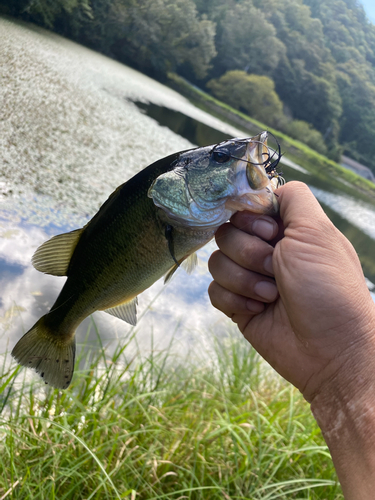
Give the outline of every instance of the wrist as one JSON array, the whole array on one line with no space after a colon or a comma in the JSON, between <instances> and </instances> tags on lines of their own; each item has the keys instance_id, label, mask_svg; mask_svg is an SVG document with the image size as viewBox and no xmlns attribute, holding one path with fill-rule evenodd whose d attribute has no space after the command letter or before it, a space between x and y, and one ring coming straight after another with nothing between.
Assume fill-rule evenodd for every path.
<instances>
[{"instance_id":1,"label":"wrist","mask_svg":"<svg viewBox=\"0 0 375 500\"><path fill-rule=\"evenodd\" d=\"M371 306L362 317L362 322L356 324L356 331L352 333L350 341L342 351L337 351L336 355L317 375L318 380L310 380L305 387L304 395L311 404L311 408L323 432L334 432L335 420L330 418L344 412L348 417L347 423L353 418L358 423L358 410L363 404L364 410L370 402L373 406L375 422L375 307L372 303Z\"/></svg>"},{"instance_id":2,"label":"wrist","mask_svg":"<svg viewBox=\"0 0 375 500\"><path fill-rule=\"evenodd\" d=\"M331 395L322 393L316 396L311 405L312 411L330 451L335 468L346 500L373 500L375 488L375 384L368 384L367 388L359 387L360 395L352 396L346 393L345 387Z\"/></svg>"},{"instance_id":3,"label":"wrist","mask_svg":"<svg viewBox=\"0 0 375 500\"><path fill-rule=\"evenodd\" d=\"M348 349L336 366L336 370L331 369L331 375L325 382L311 400L311 409L330 450L335 467L347 500L369 500L374 498L375 482L375 313L372 317L374 321L371 326L372 335L366 335L366 339L361 346L356 345L353 349Z\"/></svg>"},{"instance_id":4,"label":"wrist","mask_svg":"<svg viewBox=\"0 0 375 500\"><path fill-rule=\"evenodd\" d=\"M336 440L341 442L343 437L343 433L346 432L360 439L362 434L366 435L373 430L375 439L375 382L374 371L372 371L372 376L356 373L355 368L351 370L351 381L346 378L339 382L331 381L329 387L324 389L315 396L311 403L311 409L316 420L320 427L328 445L334 444ZM340 373L338 372L335 377L340 378ZM371 369L375 370L374 365Z\"/></svg>"},{"instance_id":5,"label":"wrist","mask_svg":"<svg viewBox=\"0 0 375 500\"><path fill-rule=\"evenodd\" d=\"M311 404L318 394L324 399L325 392L329 394L328 400L343 388L345 393L341 397L356 398L361 392L360 388L375 379L375 305L371 299L349 313L350 320L342 321L330 332L324 332L324 344L318 342L318 351L312 351L312 340L310 344L310 357L315 356L319 363L314 370L314 375L309 378L302 390L305 399ZM338 312L337 317L342 318Z\"/></svg>"}]
</instances>

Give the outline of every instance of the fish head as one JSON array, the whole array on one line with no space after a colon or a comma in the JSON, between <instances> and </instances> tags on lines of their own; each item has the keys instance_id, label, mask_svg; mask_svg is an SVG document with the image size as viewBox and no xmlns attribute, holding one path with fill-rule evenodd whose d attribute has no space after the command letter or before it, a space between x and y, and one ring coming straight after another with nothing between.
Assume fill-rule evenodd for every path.
<instances>
[{"instance_id":1,"label":"fish head","mask_svg":"<svg viewBox=\"0 0 375 500\"><path fill-rule=\"evenodd\" d=\"M263 132L255 137L243 139L236 138L225 141L216 145L198 148L181 153L171 166L171 170L157 177L149 188L148 196L153 199L155 205L163 209L169 218L186 226L197 227L210 227L219 226L231 217L237 211L248 210L257 213L275 214L278 210L278 205L274 190L279 183L268 175L266 169L272 162L272 158L275 152L267 146L267 132Z\"/></svg>"}]
</instances>

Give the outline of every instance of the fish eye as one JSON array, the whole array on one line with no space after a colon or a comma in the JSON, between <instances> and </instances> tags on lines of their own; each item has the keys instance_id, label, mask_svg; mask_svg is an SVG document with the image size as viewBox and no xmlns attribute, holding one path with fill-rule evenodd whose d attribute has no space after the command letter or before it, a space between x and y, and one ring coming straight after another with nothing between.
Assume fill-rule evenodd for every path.
<instances>
[{"instance_id":1,"label":"fish eye","mask_svg":"<svg viewBox=\"0 0 375 500\"><path fill-rule=\"evenodd\" d=\"M212 154L212 157L215 162L220 163L224 163L228 161L231 158L230 155L224 152L216 151L215 150Z\"/></svg>"}]
</instances>

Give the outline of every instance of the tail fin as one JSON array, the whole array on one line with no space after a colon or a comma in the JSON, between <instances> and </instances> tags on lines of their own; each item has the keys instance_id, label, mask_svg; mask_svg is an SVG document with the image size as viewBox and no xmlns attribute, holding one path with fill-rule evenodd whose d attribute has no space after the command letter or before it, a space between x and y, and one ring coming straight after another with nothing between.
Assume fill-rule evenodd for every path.
<instances>
[{"instance_id":1,"label":"tail fin","mask_svg":"<svg viewBox=\"0 0 375 500\"><path fill-rule=\"evenodd\" d=\"M75 335L69 335L66 341L63 337L55 335L45 325L45 315L18 341L11 353L18 363L26 367L33 368L39 373L46 383L57 388L66 389L70 384L74 371L75 349Z\"/></svg>"}]
</instances>

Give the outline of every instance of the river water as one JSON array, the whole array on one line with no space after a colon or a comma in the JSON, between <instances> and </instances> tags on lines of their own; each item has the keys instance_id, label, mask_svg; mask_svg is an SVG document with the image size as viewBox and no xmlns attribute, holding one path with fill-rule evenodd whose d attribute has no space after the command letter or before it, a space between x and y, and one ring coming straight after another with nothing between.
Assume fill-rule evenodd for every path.
<instances>
[{"instance_id":1,"label":"river water","mask_svg":"<svg viewBox=\"0 0 375 500\"><path fill-rule=\"evenodd\" d=\"M61 289L64 279L39 273L29 264L35 249L49 237L82 226L97 210L115 188L150 163L173 152L200 145L218 142L225 138L248 135L198 109L177 93L144 75L114 61L38 28L0 19L1 108L0 113L0 189L1 197L0 230L0 352L11 349L20 336L31 327L40 316L48 311ZM199 252L199 266L189 278L182 270L176 273L171 283L165 287L161 281L142 294L139 300L140 321L137 326L137 338L146 353L151 348L164 348L173 337L179 353L210 346L213 337L226 335L230 328L229 321L210 305L206 289L211 280L207 270L207 260L216 245L212 242ZM346 186L337 181L334 186L315 176L302 164L295 165L285 153L282 168L287 180L297 179L307 182L333 221L353 243L360 256L371 290L375 281L375 203L351 196ZM97 343L94 321L104 344L110 349L133 330L128 324L99 311L83 322L78 331L78 344L90 328L89 342Z\"/></svg>"}]
</instances>

